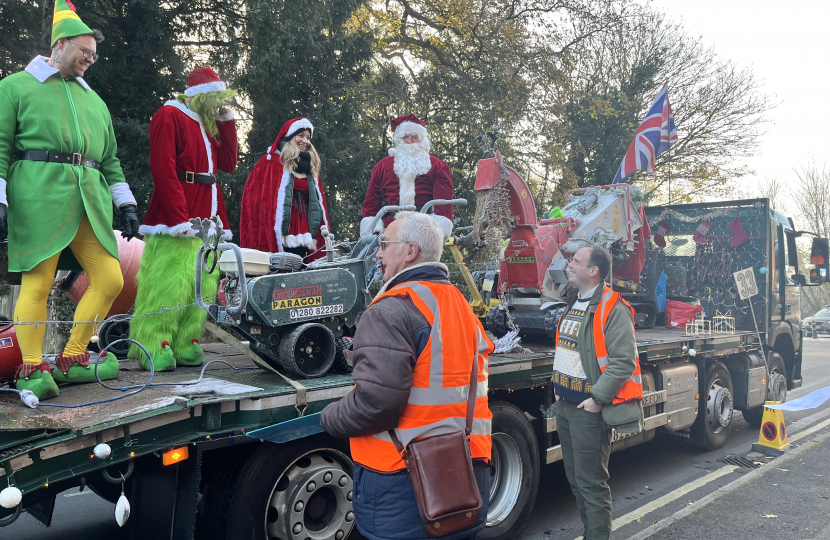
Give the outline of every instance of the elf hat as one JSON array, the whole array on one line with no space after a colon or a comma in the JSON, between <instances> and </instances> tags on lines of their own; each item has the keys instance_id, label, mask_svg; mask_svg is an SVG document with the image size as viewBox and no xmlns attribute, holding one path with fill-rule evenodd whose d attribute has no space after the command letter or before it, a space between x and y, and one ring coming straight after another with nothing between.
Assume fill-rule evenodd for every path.
<instances>
[{"instance_id":1,"label":"elf hat","mask_svg":"<svg viewBox=\"0 0 830 540\"><path fill-rule=\"evenodd\" d=\"M413 114L408 114L391 119L390 123L392 132L396 138L401 138L405 135L409 134L418 136L423 140L427 134L425 123Z\"/></svg>"},{"instance_id":2,"label":"elf hat","mask_svg":"<svg viewBox=\"0 0 830 540\"><path fill-rule=\"evenodd\" d=\"M295 135L301 131L305 130L309 130L313 136L314 127L308 119L301 117L299 117L286 122L281 129L275 142L268 148L267 155L267 159L271 161L271 154L274 153L280 155L283 143L289 140Z\"/></svg>"},{"instance_id":3,"label":"elf hat","mask_svg":"<svg viewBox=\"0 0 830 540\"><path fill-rule=\"evenodd\" d=\"M52 48L58 40L64 38L69 38L80 35L92 35L94 31L81 21L80 17L75 13L76 9L70 0L56 0L54 8L53 25L51 43Z\"/></svg>"},{"instance_id":4,"label":"elf hat","mask_svg":"<svg viewBox=\"0 0 830 540\"><path fill-rule=\"evenodd\" d=\"M226 85L215 73L210 67L204 67L193 70L188 77L188 87L185 91L185 96L192 97L201 93L205 93L223 91L227 89Z\"/></svg>"}]
</instances>

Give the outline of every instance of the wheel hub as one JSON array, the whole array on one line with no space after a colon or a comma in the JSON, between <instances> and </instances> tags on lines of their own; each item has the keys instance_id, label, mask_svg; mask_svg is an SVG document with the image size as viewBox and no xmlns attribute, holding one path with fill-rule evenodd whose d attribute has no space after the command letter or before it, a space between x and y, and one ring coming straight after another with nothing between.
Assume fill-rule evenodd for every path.
<instances>
[{"instance_id":1,"label":"wheel hub","mask_svg":"<svg viewBox=\"0 0 830 540\"><path fill-rule=\"evenodd\" d=\"M707 421L710 427L716 433L727 427L731 421L733 410L733 400L732 395L728 388L721 386L719 381L715 381L712 385L709 392L707 403Z\"/></svg>"},{"instance_id":2,"label":"wheel hub","mask_svg":"<svg viewBox=\"0 0 830 540\"><path fill-rule=\"evenodd\" d=\"M352 503L352 479L337 461L327 459L318 453L302 458L289 468L278 483L270 501L266 522L267 537L289 540L342 540L350 533L354 525L354 515Z\"/></svg>"},{"instance_id":3,"label":"wheel hub","mask_svg":"<svg viewBox=\"0 0 830 540\"><path fill-rule=\"evenodd\" d=\"M517 504L522 484L522 464L521 455L518 445L514 439L505 433L492 433L491 484L489 496L490 504L488 509L486 526L492 527L500 524L509 516Z\"/></svg>"},{"instance_id":4,"label":"wheel hub","mask_svg":"<svg viewBox=\"0 0 830 540\"><path fill-rule=\"evenodd\" d=\"M786 377L782 374L774 372L769 376L768 387L768 400L784 402L786 401L787 388Z\"/></svg>"}]
</instances>

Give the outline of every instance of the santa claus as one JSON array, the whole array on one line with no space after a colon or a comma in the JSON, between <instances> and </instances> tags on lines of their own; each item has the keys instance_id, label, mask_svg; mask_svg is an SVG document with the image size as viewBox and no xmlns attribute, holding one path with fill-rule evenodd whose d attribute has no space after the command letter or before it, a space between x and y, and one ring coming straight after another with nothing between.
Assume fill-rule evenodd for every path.
<instances>
[{"instance_id":1,"label":"santa claus","mask_svg":"<svg viewBox=\"0 0 830 540\"><path fill-rule=\"evenodd\" d=\"M193 267L197 252L202 243L189 223L190 218L207 218L218 214L224 227L229 226L221 189L217 183L216 170L232 173L237 165L238 142L234 113L223 105L234 94L210 67L195 69L189 76L187 90L175 100L167 101L150 122L150 166L153 179L153 190L148 211L140 230L146 242L137 277L138 288L134 314L130 324L130 337L142 343L153 358L155 371L173 370L177 366L194 366L202 363L203 353L199 344L206 312L192 305L195 282ZM209 296L215 294L218 275L214 274L203 274L202 291ZM135 344L129 352L146 370L150 362ZM191 307L155 314L160 310L180 305ZM222 239L231 239L232 233L226 229Z\"/></svg>"},{"instance_id":2,"label":"santa claus","mask_svg":"<svg viewBox=\"0 0 830 540\"><path fill-rule=\"evenodd\" d=\"M419 209L427 202L434 199L453 199L453 187L452 176L448 166L438 158L429 154L431 144L424 122L414 115L410 114L392 119L393 146L389 150L389 157L383 159L373 169L362 210L361 235L382 232L394 218L392 214L384 216L383 220L377 224L374 231L370 231L371 223L381 208L387 205L414 205ZM452 231L452 205L442 205L434 208L434 217L448 239Z\"/></svg>"},{"instance_id":3,"label":"santa claus","mask_svg":"<svg viewBox=\"0 0 830 540\"><path fill-rule=\"evenodd\" d=\"M305 257L305 262L310 262L326 255L319 247L323 247L322 226L329 227L328 211L320 177L320 159L311 141L314 128L307 118L296 118L286 122L265 155L256 164L245 184L242 201L240 227L240 243L242 247L273 253L286 251Z\"/></svg>"}]
</instances>

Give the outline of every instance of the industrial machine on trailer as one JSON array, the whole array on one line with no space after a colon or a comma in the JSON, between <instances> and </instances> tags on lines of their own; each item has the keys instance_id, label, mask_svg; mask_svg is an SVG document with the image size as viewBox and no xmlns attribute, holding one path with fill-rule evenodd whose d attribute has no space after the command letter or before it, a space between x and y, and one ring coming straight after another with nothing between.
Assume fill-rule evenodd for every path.
<instances>
[{"instance_id":1,"label":"industrial machine on trailer","mask_svg":"<svg viewBox=\"0 0 830 540\"><path fill-rule=\"evenodd\" d=\"M133 512L124 526L134 538L343 539L355 534L352 506L352 467L347 442L318 434L278 445L247 436L248 432L321 411L324 406L345 396L354 387L350 374L317 369L330 362L314 335L296 331L308 324L320 324L337 340L347 335L366 287L377 239L367 236L339 259L329 243L330 257L312 269L297 272L279 261L262 276L245 276L244 255L237 251L222 291L225 301L205 306L217 322L211 329L232 345L205 345L206 360L220 359L229 365L211 364L199 380L197 367L156 374L151 387L118 401L75 408L27 408L10 392L0 394L0 526L14 522L23 510L49 526L57 494L70 489L89 489L113 503L124 494ZM508 197L510 215L487 229L488 233L504 225L509 242L500 268L488 271L492 287L471 292L489 327L501 335L498 320L511 320L525 338L522 350L490 356L489 395L493 421L492 487L486 529L479 537L504 540L516 537L529 516L536 497L541 467L561 460L555 418L551 416L554 348L548 332L561 300L562 263L574 238L609 244L620 269L638 250L637 232L647 223L668 223L665 249L646 250L643 280L613 279L638 308L637 340L644 388L645 431L629 437L614 436L614 450L646 442L660 432L684 437L695 445L713 450L725 444L735 410L755 422L764 400L785 400L786 390L800 386L802 339L797 310L800 287L826 281L828 257L810 272L809 282L799 264L795 242L800 233L764 199L637 209L626 187L612 186L573 194L578 204L565 208L565 217L537 223L530 190L519 175L496 155L480 160L476 184L484 207L489 189ZM652 282L664 272L668 295L677 299L698 298L714 316L732 317L735 327L722 333L705 324L664 328ZM51 404L71 406L112 397L113 392L97 384L67 386ZM750 303L738 300L726 272L751 268L757 291ZM746 238L738 247L726 247L722 238L739 211ZM125 362L118 379L123 388L141 386L148 375ZM346 286L310 282L302 275L316 272L347 273ZM706 245L694 240L701 221L709 222ZM304 362L284 359L295 352L307 355ZM499 301L496 311L487 311L490 299ZM236 340L232 332L250 342L249 347ZM518 271L532 269L530 281Z\"/></svg>"}]
</instances>

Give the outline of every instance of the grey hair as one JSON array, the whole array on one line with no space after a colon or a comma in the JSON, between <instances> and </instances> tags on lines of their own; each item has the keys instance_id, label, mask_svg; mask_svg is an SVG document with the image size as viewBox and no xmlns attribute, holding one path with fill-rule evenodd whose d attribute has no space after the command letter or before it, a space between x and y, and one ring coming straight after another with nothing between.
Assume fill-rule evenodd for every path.
<instances>
[{"instance_id":1,"label":"grey hair","mask_svg":"<svg viewBox=\"0 0 830 540\"><path fill-rule=\"evenodd\" d=\"M415 243L420 247L420 262L439 262L443 253L444 239L444 234L434 219L426 214L408 211L401 211L394 216L400 223L397 236L399 241Z\"/></svg>"}]
</instances>

